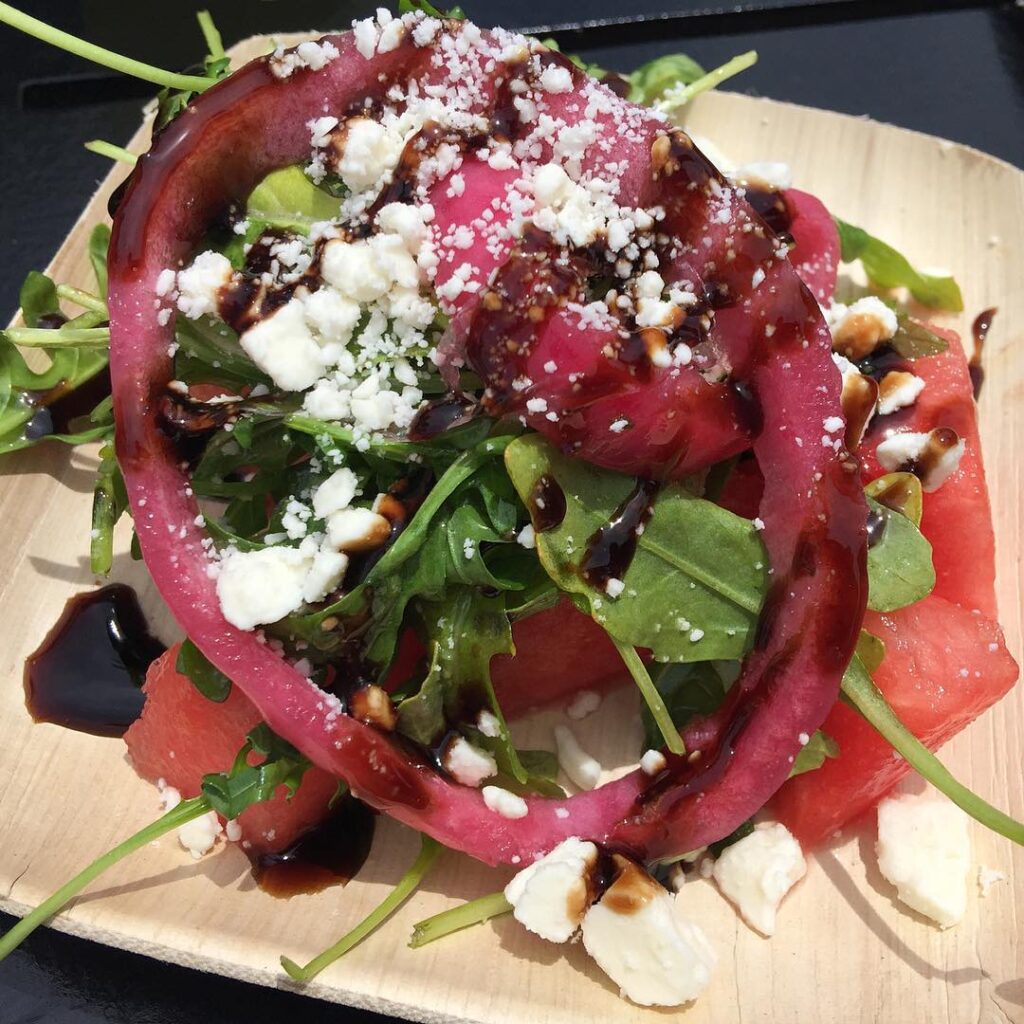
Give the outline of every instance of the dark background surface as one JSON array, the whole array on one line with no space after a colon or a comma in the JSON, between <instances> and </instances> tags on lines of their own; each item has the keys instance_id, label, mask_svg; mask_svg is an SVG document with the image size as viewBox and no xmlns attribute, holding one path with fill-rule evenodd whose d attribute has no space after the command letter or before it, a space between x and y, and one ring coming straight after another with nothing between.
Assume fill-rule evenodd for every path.
<instances>
[{"instance_id":1,"label":"dark background surface","mask_svg":"<svg viewBox=\"0 0 1024 1024\"><path fill-rule=\"evenodd\" d=\"M760 62L729 88L878 119L966 143L1024 167L1024 10L1012 4L928 3L911 0L788 0L766 0L755 10L558 35L563 47L610 68L627 70L659 54L685 50L709 68L750 47L759 50ZM4 244L0 318L15 312L19 284L28 270L45 266L110 164L83 149L81 143L97 137L123 144L134 131L151 88L92 70L81 61L0 26L0 237ZM159 963L44 930L0 965L0 1024L276 1024L293 1014L305 1023L383 1021L376 1016ZM193 21L193 2L153 4L131 0L22 0L21 7L42 19L121 52L169 68L183 67L202 57L202 41ZM253 33L342 26L376 6L320 0L215 0L208 4L227 43ZM714 5L704 0L657 3L651 0L462 1L479 23L524 27L665 11L703 11ZM69 875L78 867L69 851ZM0 931L12 921L0 914Z\"/></svg>"}]
</instances>

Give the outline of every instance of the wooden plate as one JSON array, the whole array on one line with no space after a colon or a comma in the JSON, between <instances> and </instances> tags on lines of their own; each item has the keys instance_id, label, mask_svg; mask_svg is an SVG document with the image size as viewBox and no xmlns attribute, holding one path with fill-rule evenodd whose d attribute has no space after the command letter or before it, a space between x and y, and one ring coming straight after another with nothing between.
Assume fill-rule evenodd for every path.
<instances>
[{"instance_id":1,"label":"wooden plate","mask_svg":"<svg viewBox=\"0 0 1024 1024\"><path fill-rule=\"evenodd\" d=\"M862 119L725 93L702 96L689 116L689 125L738 161L780 159L792 164L797 185L816 193L838 214L885 237L917 263L949 266L962 284L968 311L949 322L965 332L974 314L991 305L1000 307L985 353L987 380L981 402L982 430L999 547L999 600L1010 648L1022 658L1020 454L1024 436L1024 173L966 147ZM684 898L721 954L712 988L692 1007L660 1013L691 1022L903 1022L1024 1021L1024 956L1019 935L1024 914L1024 851L976 826L973 831L975 861L1008 874L983 901L973 891L966 921L946 933L899 909L874 863L871 830L849 832L841 843L813 858L807 878L786 900L775 939L765 940L746 928L709 882L688 885ZM157 816L156 794L126 764L122 743L31 723L22 703L21 668L71 595L93 585L87 553L94 452L53 446L1 459L0 620L0 909L22 914L97 855ZM414 836L389 824L379 828L374 853L359 879L344 888L281 902L255 889L240 851L225 848L195 864L170 836L113 869L54 923L54 927L156 957L269 985L290 986L277 965L282 952L301 962L334 941L382 898L415 856ZM406 946L413 922L462 900L500 888L507 876L450 853L395 919L306 988L313 996L425 1021L507 1022L650 1021L660 1014L625 1003L576 943L559 948L533 938L508 917L415 951ZM1024 817L1024 690L1019 689L943 750L943 756L966 784L1019 818ZM85 239L125 170L115 166L54 259L50 271L59 281L90 286ZM135 584L158 631L170 639L175 630L140 565L130 562L124 530L112 578ZM582 739L596 748L599 723L589 718ZM251 55L267 43L251 40L244 49ZM604 750L605 765L617 764L616 751ZM132 146L146 147L142 131Z\"/></svg>"}]
</instances>

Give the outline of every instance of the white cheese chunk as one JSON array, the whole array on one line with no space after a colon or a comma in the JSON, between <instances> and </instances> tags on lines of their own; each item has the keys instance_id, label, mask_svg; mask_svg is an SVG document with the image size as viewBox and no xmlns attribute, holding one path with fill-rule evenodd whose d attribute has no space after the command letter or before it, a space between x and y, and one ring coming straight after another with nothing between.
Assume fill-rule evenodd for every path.
<instances>
[{"instance_id":1,"label":"white cheese chunk","mask_svg":"<svg viewBox=\"0 0 1024 1024\"><path fill-rule=\"evenodd\" d=\"M321 601L338 587L342 580L348 565L348 557L344 553L323 548L315 556L303 586L303 600L309 603L315 603Z\"/></svg>"},{"instance_id":2,"label":"white cheese chunk","mask_svg":"<svg viewBox=\"0 0 1024 1024\"><path fill-rule=\"evenodd\" d=\"M217 579L217 592L222 612L229 623L243 630L250 630L259 625L276 622L302 605L306 580L314 561L315 551L306 540L300 548L274 547L245 552L229 549L222 558Z\"/></svg>"},{"instance_id":3,"label":"white cheese chunk","mask_svg":"<svg viewBox=\"0 0 1024 1024\"><path fill-rule=\"evenodd\" d=\"M598 902L587 911L582 921L582 937L585 948L605 973L620 987L621 993L639 1005L677 1006L695 999L708 985L717 957L700 928L677 911L675 899L635 864L627 866ZM616 857L620 864L626 858Z\"/></svg>"},{"instance_id":4,"label":"white cheese chunk","mask_svg":"<svg viewBox=\"0 0 1024 1024\"><path fill-rule=\"evenodd\" d=\"M492 811L507 819L516 819L524 817L528 814L529 808L524 799L503 788L495 786L486 786L481 790L485 805Z\"/></svg>"},{"instance_id":5,"label":"white cheese chunk","mask_svg":"<svg viewBox=\"0 0 1024 1024\"><path fill-rule=\"evenodd\" d=\"M879 383L879 392L878 411L879 415L888 415L902 408L912 405L925 387L925 380L911 373L902 371L889 371Z\"/></svg>"},{"instance_id":6,"label":"white cheese chunk","mask_svg":"<svg viewBox=\"0 0 1024 1024\"><path fill-rule=\"evenodd\" d=\"M965 442L948 428L938 428L927 433L919 432L904 432L894 434L882 441L876 449L876 456L880 464L889 472L904 471L911 468L920 478L923 491L931 493L935 491L957 470L965 448ZM922 458L926 465L914 467Z\"/></svg>"},{"instance_id":7,"label":"white cheese chunk","mask_svg":"<svg viewBox=\"0 0 1024 1024\"><path fill-rule=\"evenodd\" d=\"M177 835L180 845L189 852L195 860L199 860L215 846L217 838L222 834L222 828L217 813L211 810L205 814L182 825L177 829Z\"/></svg>"},{"instance_id":8,"label":"white cheese chunk","mask_svg":"<svg viewBox=\"0 0 1024 1024\"><path fill-rule=\"evenodd\" d=\"M778 908L786 894L806 874L806 863L799 845L784 825L774 823L759 826L750 834L725 848L714 863L713 876L723 894L734 904L742 917L750 926L766 936L774 935Z\"/></svg>"},{"instance_id":9,"label":"white cheese chunk","mask_svg":"<svg viewBox=\"0 0 1024 1024\"><path fill-rule=\"evenodd\" d=\"M463 737L459 736L447 745L442 756L442 765L459 784L478 788L484 780L497 774L497 765L495 759L487 752L475 746Z\"/></svg>"},{"instance_id":10,"label":"white cheese chunk","mask_svg":"<svg viewBox=\"0 0 1024 1024\"><path fill-rule=\"evenodd\" d=\"M391 524L385 517L366 508L347 508L330 514L327 519L327 533L330 546L336 550L350 552L371 550L382 545L390 537Z\"/></svg>"},{"instance_id":11,"label":"white cheese chunk","mask_svg":"<svg viewBox=\"0 0 1024 1024\"><path fill-rule=\"evenodd\" d=\"M220 291L231 281L233 269L229 260L220 253L209 250L197 255L192 263L177 274L178 301L178 308L187 318L194 319L204 314L217 314Z\"/></svg>"},{"instance_id":12,"label":"white cheese chunk","mask_svg":"<svg viewBox=\"0 0 1024 1024\"><path fill-rule=\"evenodd\" d=\"M857 360L869 355L878 345L893 338L898 330L898 322L895 312L876 296L866 296L849 305L833 304L825 313L833 338L833 343L836 350L849 358Z\"/></svg>"},{"instance_id":13,"label":"white cheese chunk","mask_svg":"<svg viewBox=\"0 0 1024 1024\"><path fill-rule=\"evenodd\" d=\"M304 302L296 297L259 321L239 337L241 346L254 362L282 388L289 391L303 391L312 386L322 374L325 364L323 355L306 321Z\"/></svg>"},{"instance_id":14,"label":"white cheese chunk","mask_svg":"<svg viewBox=\"0 0 1024 1024\"><path fill-rule=\"evenodd\" d=\"M899 900L945 928L958 923L966 913L968 872L970 867L970 846L967 817L963 811L933 789L920 794L902 793L883 799L878 807L878 838L876 848L880 872L896 887Z\"/></svg>"},{"instance_id":15,"label":"white cheese chunk","mask_svg":"<svg viewBox=\"0 0 1024 1024\"><path fill-rule=\"evenodd\" d=\"M563 725L557 725L554 730L559 762L562 768L575 785L584 790L590 790L596 787L600 779L602 768L601 764L581 747L576 737L570 729Z\"/></svg>"},{"instance_id":16,"label":"white cheese chunk","mask_svg":"<svg viewBox=\"0 0 1024 1024\"><path fill-rule=\"evenodd\" d=\"M591 900L588 878L597 861L598 851L594 843L573 837L565 840L545 855L521 871L509 882L504 891L506 898L512 906L515 918L529 930L551 942L561 943L571 938L579 926Z\"/></svg>"},{"instance_id":17,"label":"white cheese chunk","mask_svg":"<svg viewBox=\"0 0 1024 1024\"><path fill-rule=\"evenodd\" d=\"M341 157L337 164L337 171L347 187L356 192L370 188L376 184L397 165L404 143L401 134L391 131L383 124L373 118L358 116L349 119L345 125L344 145Z\"/></svg>"},{"instance_id":18,"label":"white cheese chunk","mask_svg":"<svg viewBox=\"0 0 1024 1024\"><path fill-rule=\"evenodd\" d=\"M303 301L306 321L315 333L322 344L330 343L344 345L351 340L353 330L360 319L360 309L358 305L333 288L323 287L305 297Z\"/></svg>"},{"instance_id":19,"label":"white cheese chunk","mask_svg":"<svg viewBox=\"0 0 1024 1024\"><path fill-rule=\"evenodd\" d=\"M318 519L325 519L331 514L348 507L355 496L358 486L358 479L355 473L346 467L342 467L334 472L318 486L312 497L313 510Z\"/></svg>"}]
</instances>

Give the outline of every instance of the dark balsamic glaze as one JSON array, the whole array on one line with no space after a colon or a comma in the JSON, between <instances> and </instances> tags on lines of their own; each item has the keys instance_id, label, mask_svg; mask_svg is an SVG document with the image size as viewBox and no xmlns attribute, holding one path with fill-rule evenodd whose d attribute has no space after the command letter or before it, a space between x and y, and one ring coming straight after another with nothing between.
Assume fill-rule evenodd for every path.
<instances>
[{"instance_id":1,"label":"dark balsamic glaze","mask_svg":"<svg viewBox=\"0 0 1024 1024\"><path fill-rule=\"evenodd\" d=\"M447 431L470 422L480 412L478 403L463 396L453 394L449 394L429 401L417 412L408 429L408 438L413 441L427 441Z\"/></svg>"},{"instance_id":2,"label":"dark balsamic glaze","mask_svg":"<svg viewBox=\"0 0 1024 1024\"><path fill-rule=\"evenodd\" d=\"M27 659L24 672L26 706L36 722L46 722L98 736L120 736L139 717L145 700L141 688L148 667L166 648L151 635L133 589L116 583L69 599L61 616L38 649Z\"/></svg>"},{"instance_id":3,"label":"dark balsamic glaze","mask_svg":"<svg viewBox=\"0 0 1024 1024\"><path fill-rule=\"evenodd\" d=\"M793 239L790 233L791 217L784 195L781 191L747 185L745 199L771 230L784 242L792 243Z\"/></svg>"},{"instance_id":4,"label":"dark balsamic glaze","mask_svg":"<svg viewBox=\"0 0 1024 1024\"><path fill-rule=\"evenodd\" d=\"M866 525L868 549L872 548L879 544L883 538L889 519L889 511L869 508Z\"/></svg>"},{"instance_id":5,"label":"dark balsamic glaze","mask_svg":"<svg viewBox=\"0 0 1024 1024\"><path fill-rule=\"evenodd\" d=\"M109 371L105 366L91 379L78 387L71 386L69 381L63 380L47 391L26 392L22 398L25 403L36 410L24 428L24 437L29 440L36 440L47 435L69 433L75 430L74 421L89 414L101 400L110 394L111 387ZM65 321L58 313L39 318L39 327L59 326L59 323L43 323L49 319Z\"/></svg>"},{"instance_id":6,"label":"dark balsamic glaze","mask_svg":"<svg viewBox=\"0 0 1024 1024\"><path fill-rule=\"evenodd\" d=\"M633 490L620 505L609 523L601 527L589 538L581 568L582 577L594 587L602 590L610 579L622 579L635 555L639 536L652 511L653 502L659 487L657 482L650 480L638 480Z\"/></svg>"},{"instance_id":7,"label":"dark balsamic glaze","mask_svg":"<svg viewBox=\"0 0 1024 1024\"><path fill-rule=\"evenodd\" d=\"M871 497L878 503L893 511L905 515L910 501L916 492L907 482L907 478L899 475L893 475L891 480L883 489L872 492Z\"/></svg>"},{"instance_id":8,"label":"dark balsamic glaze","mask_svg":"<svg viewBox=\"0 0 1024 1024\"><path fill-rule=\"evenodd\" d=\"M985 342L998 308L993 307L980 312L972 323L972 333L974 344L972 355L969 361L969 371L975 400L979 397L984 381L984 370L982 366L982 359Z\"/></svg>"},{"instance_id":9,"label":"dark balsamic glaze","mask_svg":"<svg viewBox=\"0 0 1024 1024\"><path fill-rule=\"evenodd\" d=\"M548 474L543 474L535 483L531 491L528 504L532 523L536 532L541 533L557 528L563 521L567 510L565 494L558 482Z\"/></svg>"},{"instance_id":10,"label":"dark balsamic glaze","mask_svg":"<svg viewBox=\"0 0 1024 1024\"><path fill-rule=\"evenodd\" d=\"M294 895L316 893L330 886L348 882L358 873L368 857L374 836L376 818L375 811L350 796L343 799L325 820L302 835L287 849L275 853L258 855L251 858L253 876L263 890L276 897L289 898Z\"/></svg>"}]
</instances>

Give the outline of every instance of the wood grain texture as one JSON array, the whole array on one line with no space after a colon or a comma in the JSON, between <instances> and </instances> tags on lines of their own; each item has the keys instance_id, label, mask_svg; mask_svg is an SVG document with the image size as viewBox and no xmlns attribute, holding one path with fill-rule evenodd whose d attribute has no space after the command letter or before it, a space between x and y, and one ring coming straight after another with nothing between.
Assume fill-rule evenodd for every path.
<instances>
[{"instance_id":1,"label":"wood grain texture","mask_svg":"<svg viewBox=\"0 0 1024 1024\"><path fill-rule=\"evenodd\" d=\"M706 997L685 1010L648 1011L623 1001L576 943L559 948L534 939L508 917L415 951L406 947L413 921L502 885L507 876L448 853L422 889L392 921L306 989L314 996L425 1021L563 1023L597 1019L644 1022L667 1016L693 1024L736 1022L983 1022L1024 1021L1024 851L976 826L973 830L974 860L1008 874L983 901L973 889L966 921L946 933L899 909L874 863L872 829L864 825L812 860L808 876L786 900L775 939L765 941L743 925L709 882L691 882L682 897L719 952L720 965ZM948 266L962 283L968 310L947 322L964 331L975 313L994 304L1000 309L986 349L987 381L981 402L982 431L998 541L1000 609L1011 649L1020 661L1022 636L1020 459L1024 422L1024 173L974 150L866 120L719 92L699 98L687 122L736 160L781 159L793 165L796 186L815 192L838 214L888 239L916 263ZM87 554L94 451L52 446L0 460L0 610L0 909L22 914L98 854L157 815L156 793L134 776L119 743L31 723L22 704L21 665L52 625L69 595L93 585ZM269 985L291 986L277 965L282 952L301 962L336 939L383 897L415 855L416 838L389 823L380 827L368 868L348 887L281 902L255 889L240 851L222 848L196 865L170 836L115 868L54 923L61 929L156 957ZM1020 688L942 751L963 782L1019 818L1024 817L1024 692ZM115 167L55 258L50 270L59 281L89 285L85 243L89 228L104 216L106 197L126 172ZM176 631L140 566L127 557L129 533L122 529L113 578L135 584L159 633L169 639ZM581 723L580 737L612 767L626 757L623 749L602 748L600 717ZM605 703L605 714L615 716L633 698L627 693ZM529 731L550 738L551 717L534 722Z\"/></svg>"}]
</instances>

